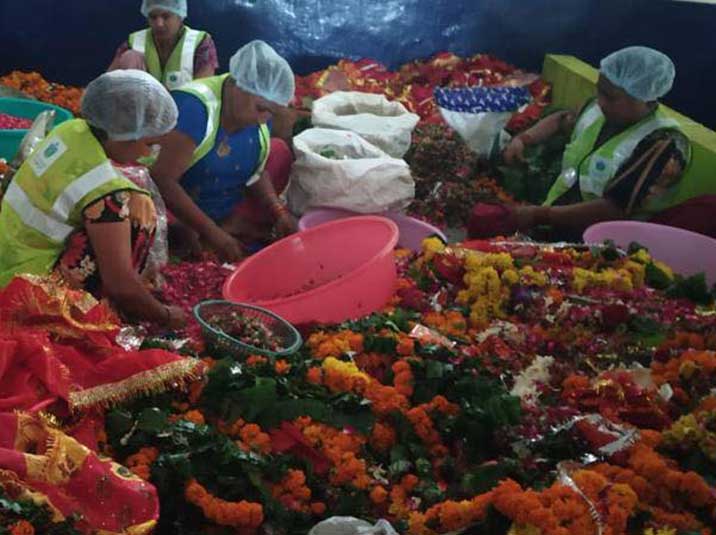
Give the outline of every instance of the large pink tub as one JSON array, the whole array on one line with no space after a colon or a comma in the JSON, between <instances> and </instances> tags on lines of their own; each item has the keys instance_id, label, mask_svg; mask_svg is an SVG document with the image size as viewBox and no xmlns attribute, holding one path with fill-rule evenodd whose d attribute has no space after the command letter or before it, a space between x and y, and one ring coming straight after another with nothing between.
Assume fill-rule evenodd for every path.
<instances>
[{"instance_id":1,"label":"large pink tub","mask_svg":"<svg viewBox=\"0 0 716 535\"><path fill-rule=\"evenodd\" d=\"M363 216L329 222L285 238L245 260L227 280L223 289L224 299L260 306L270 310L295 324L315 322L335 323L364 316L381 309L393 294L397 277L393 251L398 239L398 229L395 223L385 218L373 216Z\"/></svg>"}]
</instances>

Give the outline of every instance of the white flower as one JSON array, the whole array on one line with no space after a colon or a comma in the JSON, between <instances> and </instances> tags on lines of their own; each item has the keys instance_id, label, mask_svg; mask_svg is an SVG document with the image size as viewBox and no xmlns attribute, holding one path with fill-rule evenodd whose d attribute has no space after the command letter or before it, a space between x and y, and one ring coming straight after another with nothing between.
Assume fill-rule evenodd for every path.
<instances>
[{"instance_id":1,"label":"white flower","mask_svg":"<svg viewBox=\"0 0 716 535\"><path fill-rule=\"evenodd\" d=\"M550 356L537 356L529 367L524 370L516 379L513 387L511 391L511 395L519 397L524 401L535 401L538 397L538 386L549 382L550 376L549 369L554 362L554 358Z\"/></svg>"}]
</instances>

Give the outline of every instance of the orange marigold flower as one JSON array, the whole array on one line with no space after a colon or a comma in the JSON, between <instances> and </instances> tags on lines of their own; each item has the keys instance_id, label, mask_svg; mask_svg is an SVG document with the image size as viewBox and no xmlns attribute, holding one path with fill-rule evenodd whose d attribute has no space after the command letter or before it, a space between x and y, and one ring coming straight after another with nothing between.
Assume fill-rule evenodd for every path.
<instances>
[{"instance_id":1,"label":"orange marigold flower","mask_svg":"<svg viewBox=\"0 0 716 535\"><path fill-rule=\"evenodd\" d=\"M202 380L191 383L189 387L189 391L188 400L191 405L196 405L200 398L203 392L206 383Z\"/></svg>"},{"instance_id":2,"label":"orange marigold flower","mask_svg":"<svg viewBox=\"0 0 716 535\"><path fill-rule=\"evenodd\" d=\"M29 522L25 520L21 520L16 523L10 528L10 535L34 535L35 531L33 525Z\"/></svg>"},{"instance_id":3,"label":"orange marigold flower","mask_svg":"<svg viewBox=\"0 0 716 535\"><path fill-rule=\"evenodd\" d=\"M246 364L249 366L257 366L262 365L268 362L268 361L267 357L260 355L251 355L246 359Z\"/></svg>"},{"instance_id":4,"label":"orange marigold flower","mask_svg":"<svg viewBox=\"0 0 716 535\"><path fill-rule=\"evenodd\" d=\"M376 486L371 490L370 494L370 498L373 503L377 504L381 504L385 503L388 497L388 492L381 486Z\"/></svg>"},{"instance_id":5,"label":"orange marigold flower","mask_svg":"<svg viewBox=\"0 0 716 535\"><path fill-rule=\"evenodd\" d=\"M145 481L149 481L151 477L151 466L146 464L139 464L129 468L134 474Z\"/></svg>"},{"instance_id":6,"label":"orange marigold flower","mask_svg":"<svg viewBox=\"0 0 716 535\"><path fill-rule=\"evenodd\" d=\"M414 354L414 340L407 336L400 336L396 348L396 354L404 356L409 356Z\"/></svg>"},{"instance_id":7,"label":"orange marigold flower","mask_svg":"<svg viewBox=\"0 0 716 535\"><path fill-rule=\"evenodd\" d=\"M275 372L280 375L284 375L288 373L290 371L291 367L291 366L287 361L283 360L278 360L275 364Z\"/></svg>"},{"instance_id":8,"label":"orange marigold flower","mask_svg":"<svg viewBox=\"0 0 716 535\"><path fill-rule=\"evenodd\" d=\"M323 370L318 367L312 367L307 370L306 377L307 382L312 383L310 384L318 385L322 384L323 376Z\"/></svg>"},{"instance_id":9,"label":"orange marigold flower","mask_svg":"<svg viewBox=\"0 0 716 535\"><path fill-rule=\"evenodd\" d=\"M310 506L311 511L314 515L319 516L323 515L325 513L326 509L326 505L322 502L313 502Z\"/></svg>"},{"instance_id":10,"label":"orange marigold flower","mask_svg":"<svg viewBox=\"0 0 716 535\"><path fill-rule=\"evenodd\" d=\"M185 420L189 421L197 425L205 425L206 422L203 414L198 410L192 410L185 413L181 418Z\"/></svg>"},{"instance_id":11,"label":"orange marigold flower","mask_svg":"<svg viewBox=\"0 0 716 535\"><path fill-rule=\"evenodd\" d=\"M263 508L261 504L243 501L237 502L229 502L213 496L197 481L192 479L187 484L185 491L185 497L188 502L200 508L206 518L222 526L257 529L263 522Z\"/></svg>"},{"instance_id":12,"label":"orange marigold flower","mask_svg":"<svg viewBox=\"0 0 716 535\"><path fill-rule=\"evenodd\" d=\"M373 427L370 439L370 442L373 447L380 452L386 452L395 444L397 437L395 430L388 424L377 421Z\"/></svg>"},{"instance_id":13,"label":"orange marigold flower","mask_svg":"<svg viewBox=\"0 0 716 535\"><path fill-rule=\"evenodd\" d=\"M413 474L407 474L401 479L400 486L408 493L412 492L419 482L419 478Z\"/></svg>"}]
</instances>

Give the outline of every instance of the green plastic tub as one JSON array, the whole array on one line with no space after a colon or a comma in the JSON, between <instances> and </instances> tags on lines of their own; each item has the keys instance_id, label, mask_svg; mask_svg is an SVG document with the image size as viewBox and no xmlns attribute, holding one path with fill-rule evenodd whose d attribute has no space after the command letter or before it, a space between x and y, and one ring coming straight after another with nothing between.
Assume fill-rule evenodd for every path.
<instances>
[{"instance_id":1,"label":"green plastic tub","mask_svg":"<svg viewBox=\"0 0 716 535\"><path fill-rule=\"evenodd\" d=\"M10 115L34 120L41 112L52 108L56 111L56 115L54 124L56 125L73 118L72 113L61 107L34 100L15 98L0 98L0 113L4 113ZM0 129L0 157L10 161L14 158L27 131L26 129Z\"/></svg>"}]
</instances>

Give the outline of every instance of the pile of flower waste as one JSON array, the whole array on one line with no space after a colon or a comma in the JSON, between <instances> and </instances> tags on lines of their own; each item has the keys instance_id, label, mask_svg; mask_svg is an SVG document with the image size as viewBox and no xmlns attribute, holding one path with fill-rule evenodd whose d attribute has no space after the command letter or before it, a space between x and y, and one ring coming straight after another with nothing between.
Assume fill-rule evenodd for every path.
<instances>
[{"instance_id":1,"label":"pile of flower waste","mask_svg":"<svg viewBox=\"0 0 716 535\"><path fill-rule=\"evenodd\" d=\"M378 314L336 326L303 326L304 348L279 360L255 355L236 360L198 342L192 345L209 369L207 376L181 391L145 398L107 410L102 451L157 487L162 502L158 533L304 533L327 516L342 515L388 520L399 533L417 535L448 534L712 534L716 519L716 395L716 320L712 296L702 276L680 277L635 244L627 253L607 244L597 248L504 241L476 242L452 248L430 238L419 256L398 249L399 283L392 301Z\"/></svg>"}]
</instances>

